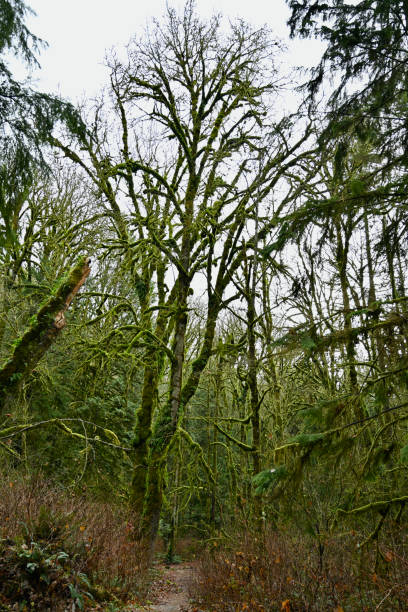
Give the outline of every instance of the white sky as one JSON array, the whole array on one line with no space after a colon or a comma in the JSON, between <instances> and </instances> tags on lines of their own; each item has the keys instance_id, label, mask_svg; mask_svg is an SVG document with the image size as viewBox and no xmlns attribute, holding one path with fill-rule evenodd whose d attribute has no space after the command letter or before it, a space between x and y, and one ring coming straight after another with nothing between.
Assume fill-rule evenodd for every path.
<instances>
[{"instance_id":1,"label":"white sky","mask_svg":"<svg viewBox=\"0 0 408 612\"><path fill-rule=\"evenodd\" d=\"M43 91L58 93L64 97L75 101L86 96L93 97L103 85L107 83L107 72L103 65L105 51L115 47L122 48L135 33L142 31L148 18L162 16L166 7L165 0L115 0L27 0L27 4L37 13L37 17L30 17L27 22L29 29L38 36L48 42L49 46L39 57L41 70L34 73L37 88ZM213 12L220 12L224 15L233 18L238 16L256 25L268 24L276 34L287 42L290 50L286 60L289 65L314 65L321 55L322 45L316 41L289 41L286 23L289 13L285 0L197 0L197 11L204 17L210 16ZM13 61L12 70L16 77L20 77ZM182 6L182 2L170 1L171 6Z\"/></svg>"}]
</instances>

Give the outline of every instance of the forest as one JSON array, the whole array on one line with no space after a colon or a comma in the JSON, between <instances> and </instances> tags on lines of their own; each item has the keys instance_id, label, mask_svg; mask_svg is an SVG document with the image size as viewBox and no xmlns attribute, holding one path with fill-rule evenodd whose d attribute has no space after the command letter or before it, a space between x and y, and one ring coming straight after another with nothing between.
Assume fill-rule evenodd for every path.
<instances>
[{"instance_id":1,"label":"forest","mask_svg":"<svg viewBox=\"0 0 408 612\"><path fill-rule=\"evenodd\" d=\"M28 67L38 65L44 43L26 25L31 8L21 0L0 1L0 611L150 610L195 612L282 611L387 611L408 609L408 295L406 285L408 257L408 0L289 0L288 37L321 40L324 50L315 68L286 74L281 63L285 45L273 34L273 23L258 28L244 21L201 17L193 0L179 10L170 6L120 53L108 53L109 80L97 98L75 105L15 77L9 60L17 56ZM185 599L173 593L177 574L188 573Z\"/></svg>"}]
</instances>

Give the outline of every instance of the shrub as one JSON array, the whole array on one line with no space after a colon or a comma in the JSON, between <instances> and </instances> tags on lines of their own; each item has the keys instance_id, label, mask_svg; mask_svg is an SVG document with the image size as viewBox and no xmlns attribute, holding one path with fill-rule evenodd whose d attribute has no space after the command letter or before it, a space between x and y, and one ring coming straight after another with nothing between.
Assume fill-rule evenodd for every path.
<instances>
[{"instance_id":1,"label":"shrub","mask_svg":"<svg viewBox=\"0 0 408 612\"><path fill-rule=\"evenodd\" d=\"M358 538L356 533L348 533L328 538L321 542L299 532L271 531L259 539L248 534L235 550L213 547L202 559L199 574L192 589L192 595L198 603L216 612L235 612L239 610L263 611L286 610L295 611L352 610L371 611L375 609L394 610L408 610L408 548L407 535L394 526L394 533L383 534L383 544L373 543L362 551L357 546Z\"/></svg>"},{"instance_id":2,"label":"shrub","mask_svg":"<svg viewBox=\"0 0 408 612\"><path fill-rule=\"evenodd\" d=\"M146 585L145 577L146 573L144 549L132 537L137 518L122 508L88 499L84 491L80 494L67 491L39 476L26 478L13 474L3 475L0 487L0 595L4 605L12 603L36 605L36 609L65 609L67 600L73 600L80 610L95 606L95 602L118 598L123 600L143 593Z\"/></svg>"}]
</instances>

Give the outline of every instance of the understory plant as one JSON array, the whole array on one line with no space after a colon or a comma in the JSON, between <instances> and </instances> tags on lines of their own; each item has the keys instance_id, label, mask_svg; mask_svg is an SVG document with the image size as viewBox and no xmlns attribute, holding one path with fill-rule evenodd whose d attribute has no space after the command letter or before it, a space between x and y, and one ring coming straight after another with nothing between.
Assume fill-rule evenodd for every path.
<instances>
[{"instance_id":1,"label":"understory plant","mask_svg":"<svg viewBox=\"0 0 408 612\"><path fill-rule=\"evenodd\" d=\"M68 600L79 609L106 609L110 602L117 603L141 597L146 589L146 579L145 554L141 546L132 539L137 518L113 503L105 503L88 500L85 490L79 492L69 491L38 476L23 477L13 473L3 474L0 489L0 603L5 610L18 606L33 606L37 609L65 610Z\"/></svg>"}]
</instances>

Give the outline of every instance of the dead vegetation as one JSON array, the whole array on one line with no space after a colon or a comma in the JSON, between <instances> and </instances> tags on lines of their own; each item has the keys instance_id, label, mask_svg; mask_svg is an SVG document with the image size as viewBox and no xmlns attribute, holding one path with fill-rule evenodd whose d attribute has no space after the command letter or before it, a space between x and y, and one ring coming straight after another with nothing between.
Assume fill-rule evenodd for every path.
<instances>
[{"instance_id":1,"label":"dead vegetation","mask_svg":"<svg viewBox=\"0 0 408 612\"><path fill-rule=\"evenodd\" d=\"M58 611L66 609L68 603L75 604L74 609L105 609L109 602L113 605L130 599L134 601L145 593L146 583L145 551L132 537L136 518L123 509L111 504L88 500L85 493L70 492L48 482L40 476L24 478L10 473L3 476L0 488L0 610L12 610L17 603L19 610L29 609Z\"/></svg>"},{"instance_id":2,"label":"dead vegetation","mask_svg":"<svg viewBox=\"0 0 408 612\"><path fill-rule=\"evenodd\" d=\"M395 529L385 534L377 547L362 550L358 549L359 534L352 532L319 541L315 538L282 530L268 532L262 539L249 535L241 541L240 548L233 550L216 546L203 560L191 593L199 605L214 612L259 611L271 612L276 610L308 612L355 610L370 612L375 610L390 611L408 609L408 543L406 535Z\"/></svg>"}]
</instances>

